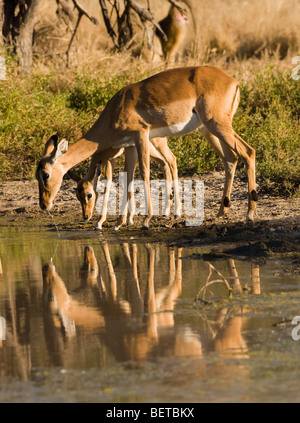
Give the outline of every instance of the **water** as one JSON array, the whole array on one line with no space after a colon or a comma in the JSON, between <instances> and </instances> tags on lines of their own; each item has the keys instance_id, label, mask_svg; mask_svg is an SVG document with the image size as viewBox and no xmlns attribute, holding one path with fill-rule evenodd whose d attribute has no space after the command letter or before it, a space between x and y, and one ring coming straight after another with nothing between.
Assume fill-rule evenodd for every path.
<instances>
[{"instance_id":1,"label":"water","mask_svg":"<svg viewBox=\"0 0 300 423\"><path fill-rule=\"evenodd\" d=\"M294 402L300 400L300 374L299 357L300 341L293 340L292 331L298 328L291 324L292 317L300 315L300 288L299 263L291 259L265 259L233 258L209 260L200 247L175 248L161 243L146 244L120 241L117 234L111 234L109 241L95 233L49 232L0 229L0 402L220 402L271 401Z\"/></svg>"}]
</instances>

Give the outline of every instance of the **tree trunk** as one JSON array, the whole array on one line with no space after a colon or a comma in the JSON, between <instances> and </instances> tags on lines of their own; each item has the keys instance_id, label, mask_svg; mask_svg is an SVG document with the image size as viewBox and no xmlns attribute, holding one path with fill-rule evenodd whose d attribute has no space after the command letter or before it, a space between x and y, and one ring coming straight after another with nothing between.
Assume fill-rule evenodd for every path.
<instances>
[{"instance_id":1,"label":"tree trunk","mask_svg":"<svg viewBox=\"0 0 300 423\"><path fill-rule=\"evenodd\" d=\"M3 45L3 34L4 18L4 0L0 0L0 46Z\"/></svg>"},{"instance_id":2,"label":"tree trunk","mask_svg":"<svg viewBox=\"0 0 300 423\"><path fill-rule=\"evenodd\" d=\"M15 10L17 6L19 0L0 0L1 1L3 5L2 9L3 15L2 19L3 19L1 28L0 28L2 35L2 41L7 44L12 45L15 37L15 32L14 28L15 20Z\"/></svg>"},{"instance_id":3,"label":"tree trunk","mask_svg":"<svg viewBox=\"0 0 300 423\"><path fill-rule=\"evenodd\" d=\"M32 54L33 36L34 27L36 19L36 11L39 4L41 0L27 0L27 9L22 12L20 10L19 28L19 32L16 38L16 51L19 59L19 63L21 68L26 71L31 68L33 55Z\"/></svg>"}]
</instances>

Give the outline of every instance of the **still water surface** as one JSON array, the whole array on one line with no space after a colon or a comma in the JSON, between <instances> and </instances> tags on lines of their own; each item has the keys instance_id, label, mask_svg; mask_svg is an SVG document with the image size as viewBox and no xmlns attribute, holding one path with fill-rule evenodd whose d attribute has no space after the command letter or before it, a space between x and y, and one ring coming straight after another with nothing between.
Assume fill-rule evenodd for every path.
<instances>
[{"instance_id":1,"label":"still water surface","mask_svg":"<svg viewBox=\"0 0 300 423\"><path fill-rule=\"evenodd\" d=\"M161 243L146 244L120 241L115 234L107 241L98 235L85 233L30 232L1 228L0 236L0 402L200 402L273 401L294 402L300 400L300 341L293 340L291 318L300 314L300 288L299 263L291 259L209 258L200 247L175 248Z\"/></svg>"}]
</instances>

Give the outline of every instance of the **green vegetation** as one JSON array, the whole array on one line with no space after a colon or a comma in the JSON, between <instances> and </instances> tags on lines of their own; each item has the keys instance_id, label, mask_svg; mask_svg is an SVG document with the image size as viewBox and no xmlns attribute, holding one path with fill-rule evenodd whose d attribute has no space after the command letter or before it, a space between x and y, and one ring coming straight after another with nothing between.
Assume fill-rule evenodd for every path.
<instances>
[{"instance_id":1,"label":"green vegetation","mask_svg":"<svg viewBox=\"0 0 300 423\"><path fill-rule=\"evenodd\" d=\"M300 173L300 87L299 82L292 79L290 73L280 71L273 67L269 67L256 73L251 85L244 82L241 83L241 102L234 121L234 126L237 132L251 145L256 149L257 167L257 178L260 183L260 188L275 194L286 195L299 195Z\"/></svg>"},{"instance_id":2,"label":"green vegetation","mask_svg":"<svg viewBox=\"0 0 300 423\"><path fill-rule=\"evenodd\" d=\"M0 81L0 179L33 178L36 165L42 154L45 141L55 133L74 142L92 125L109 99L123 86L146 76L139 73L139 69L121 74L112 74L111 69L104 70L96 75L71 72L65 75L35 73L27 76L18 75L17 68L10 64L7 81ZM300 169L300 120L300 82L292 80L290 72L283 72L273 66L264 66L260 69L251 71L251 77L246 80L240 80L241 92L241 102L234 119L233 128L251 145L256 148L257 178L260 188L274 194L287 195L299 195ZM222 163L204 139L198 134L192 134L182 138L170 139L170 146L177 158L180 176L222 169Z\"/></svg>"}]
</instances>

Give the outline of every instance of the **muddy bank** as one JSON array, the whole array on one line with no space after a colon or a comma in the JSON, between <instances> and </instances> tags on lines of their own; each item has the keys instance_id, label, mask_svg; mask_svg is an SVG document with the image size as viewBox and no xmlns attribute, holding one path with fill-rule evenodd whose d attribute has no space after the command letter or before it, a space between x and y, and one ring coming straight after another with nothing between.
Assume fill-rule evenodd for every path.
<instances>
[{"instance_id":1,"label":"muddy bank","mask_svg":"<svg viewBox=\"0 0 300 423\"><path fill-rule=\"evenodd\" d=\"M101 234L113 242L118 242L123 239L151 241L160 241L178 244L200 245L212 252L229 252L234 255L263 257L270 254L282 253L299 256L300 252L300 220L299 215L300 199L289 199L274 197L260 193L255 223L245 221L247 206L247 183L245 179L235 178L232 194L232 204L227 217L222 219L216 219L224 181L224 175L221 171L207 174L201 175L205 189L205 218L203 224L197 227L185 227L184 218L176 219L172 217L154 217L151 221L151 226L149 230L140 230L141 217L135 217L135 226L122 228L117 234L111 230L116 220L115 216L109 217ZM40 210L38 206L38 189L36 181L9 181L0 183L0 227L9 226L55 230L54 220L60 232L67 231L82 236L99 236L99 232L94 232L95 215L92 221L86 222L82 220L80 205L75 195L75 183L71 180L64 180L62 187L57 197L52 211L53 221L47 212Z\"/></svg>"}]
</instances>

